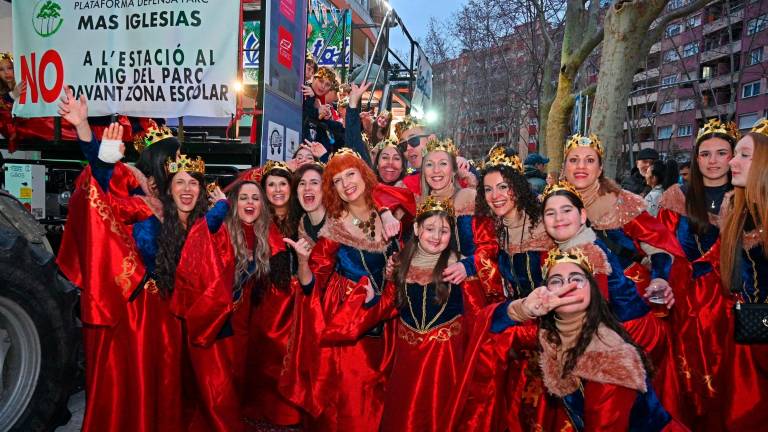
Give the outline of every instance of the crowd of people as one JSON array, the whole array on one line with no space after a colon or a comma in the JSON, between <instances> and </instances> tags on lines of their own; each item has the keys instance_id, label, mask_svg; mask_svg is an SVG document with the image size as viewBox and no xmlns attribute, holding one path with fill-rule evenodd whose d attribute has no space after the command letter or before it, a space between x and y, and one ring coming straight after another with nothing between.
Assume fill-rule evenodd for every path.
<instances>
[{"instance_id":1,"label":"crowd of people","mask_svg":"<svg viewBox=\"0 0 768 432\"><path fill-rule=\"evenodd\" d=\"M522 161L513 150L495 146L481 162L464 159L450 140L441 138L410 116L394 124L390 113L361 111L368 83L340 85L332 69L318 68L308 58L304 110L304 143L288 161L272 161L245 171L227 186L206 182L204 160L186 155L170 130L154 125L135 144L140 153L136 165L124 164L126 125L114 122L97 135L89 123L86 100L67 91L59 105L60 114L74 129L88 164L76 182L58 260L62 273L80 288L86 370L85 431L291 431L612 431L759 430L768 420L768 339L759 327L768 294L768 235L761 223L768 218L768 174L760 168L768 161L768 121L762 120L743 137L733 125L713 118L698 131L686 181L678 181L677 166L652 151L639 152L637 171L620 186L603 174L604 147L599 137L575 135L564 140L561 172L545 172L548 159L535 153Z\"/></svg>"}]
</instances>

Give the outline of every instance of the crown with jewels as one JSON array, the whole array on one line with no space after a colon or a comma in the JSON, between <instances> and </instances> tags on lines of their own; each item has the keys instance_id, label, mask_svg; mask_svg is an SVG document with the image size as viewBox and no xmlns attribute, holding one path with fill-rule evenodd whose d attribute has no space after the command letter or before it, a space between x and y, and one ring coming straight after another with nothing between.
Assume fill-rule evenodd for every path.
<instances>
[{"instance_id":1,"label":"crown with jewels","mask_svg":"<svg viewBox=\"0 0 768 432\"><path fill-rule=\"evenodd\" d=\"M164 139L174 137L172 131L166 127L160 127L153 125L142 135L137 136L134 140L134 145L137 151L141 152L152 145Z\"/></svg>"},{"instance_id":2,"label":"crown with jewels","mask_svg":"<svg viewBox=\"0 0 768 432\"><path fill-rule=\"evenodd\" d=\"M331 68L325 67L320 67L316 73L314 74L314 78L321 79L326 79L332 83L337 80L335 72Z\"/></svg>"},{"instance_id":3,"label":"crown with jewels","mask_svg":"<svg viewBox=\"0 0 768 432\"><path fill-rule=\"evenodd\" d=\"M453 156L457 156L457 150L452 140L450 139L440 140L436 138L430 138L427 142L425 147L427 153L439 151L443 151Z\"/></svg>"},{"instance_id":4,"label":"crown with jewels","mask_svg":"<svg viewBox=\"0 0 768 432\"><path fill-rule=\"evenodd\" d=\"M205 164L202 158L198 156L196 159L189 158L186 154L180 154L175 161L170 158L167 159L166 164L166 171L170 174L174 174L180 172L187 172L205 174Z\"/></svg>"},{"instance_id":5,"label":"crown with jewels","mask_svg":"<svg viewBox=\"0 0 768 432\"><path fill-rule=\"evenodd\" d=\"M0 52L0 60L9 60L12 64L13 62L13 57L12 53L8 52Z\"/></svg>"},{"instance_id":6,"label":"crown with jewels","mask_svg":"<svg viewBox=\"0 0 768 432\"><path fill-rule=\"evenodd\" d=\"M338 150L332 154L331 155L328 160L332 160L335 156L349 155L353 156L359 159L361 159L361 157L358 153L351 149L347 147L345 147Z\"/></svg>"},{"instance_id":7,"label":"crown with jewels","mask_svg":"<svg viewBox=\"0 0 768 432\"><path fill-rule=\"evenodd\" d=\"M421 127L422 125L417 119L409 115L407 115L399 122L395 126L395 133L399 140L404 132L415 127Z\"/></svg>"},{"instance_id":8,"label":"crown with jewels","mask_svg":"<svg viewBox=\"0 0 768 432\"><path fill-rule=\"evenodd\" d=\"M263 177L268 176L271 171L276 170L282 170L286 171L290 173L291 171L285 161L281 161L273 160L268 160L264 167L262 174Z\"/></svg>"},{"instance_id":9,"label":"crown with jewels","mask_svg":"<svg viewBox=\"0 0 768 432\"><path fill-rule=\"evenodd\" d=\"M482 164L482 168L486 168L502 166L506 166L512 168L520 173L524 172L523 164L519 157L516 155L507 156L504 147L500 146L496 146L490 150L487 161Z\"/></svg>"},{"instance_id":10,"label":"crown with jewels","mask_svg":"<svg viewBox=\"0 0 768 432\"><path fill-rule=\"evenodd\" d=\"M588 270L591 274L593 271L593 267L589 260L580 248L574 248L567 252L565 252L556 247L550 250L542 268L542 274L546 276L551 268L560 263L572 263L578 265L584 269Z\"/></svg>"},{"instance_id":11,"label":"crown with jewels","mask_svg":"<svg viewBox=\"0 0 768 432\"><path fill-rule=\"evenodd\" d=\"M305 61L310 62L310 61L316 63L316 61L313 54L308 50L307 49L305 56Z\"/></svg>"},{"instance_id":12,"label":"crown with jewels","mask_svg":"<svg viewBox=\"0 0 768 432\"><path fill-rule=\"evenodd\" d=\"M428 196L421 205L418 206L417 213L417 218L423 214L428 212L437 211L443 212L447 213L450 217L454 217L454 209L452 203L448 200L442 201L432 196Z\"/></svg>"},{"instance_id":13,"label":"crown with jewels","mask_svg":"<svg viewBox=\"0 0 768 432\"><path fill-rule=\"evenodd\" d=\"M583 136L579 134L575 134L569 138L565 146L564 155L566 155L571 150L578 147L586 147L591 148L597 152L601 159L604 157L604 148L601 142L598 137L594 134L589 134L589 136Z\"/></svg>"},{"instance_id":14,"label":"crown with jewels","mask_svg":"<svg viewBox=\"0 0 768 432\"><path fill-rule=\"evenodd\" d=\"M696 140L697 144L703 140L708 138L716 134L720 135L724 135L732 138L735 143L740 137L740 133L734 122L721 122L718 118L713 118L708 121L699 129Z\"/></svg>"},{"instance_id":15,"label":"crown with jewels","mask_svg":"<svg viewBox=\"0 0 768 432\"><path fill-rule=\"evenodd\" d=\"M761 118L763 119L758 120L752 128L750 132L755 133L756 133L768 136L768 119L764 118Z\"/></svg>"},{"instance_id":16,"label":"crown with jewels","mask_svg":"<svg viewBox=\"0 0 768 432\"><path fill-rule=\"evenodd\" d=\"M579 198L583 202L581 195L571 183L565 180L561 180L556 183L549 185L547 185L543 191L542 197L545 200L552 194L558 191L563 190L567 191L573 194Z\"/></svg>"}]
</instances>

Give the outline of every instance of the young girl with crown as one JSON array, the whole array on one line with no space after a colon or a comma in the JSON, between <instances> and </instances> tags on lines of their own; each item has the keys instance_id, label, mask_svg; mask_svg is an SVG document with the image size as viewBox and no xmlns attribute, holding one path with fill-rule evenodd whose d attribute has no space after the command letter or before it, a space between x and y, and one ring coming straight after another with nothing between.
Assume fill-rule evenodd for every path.
<instances>
[{"instance_id":1,"label":"young girl with crown","mask_svg":"<svg viewBox=\"0 0 768 432\"><path fill-rule=\"evenodd\" d=\"M399 262L381 297L377 297L371 285L356 288L357 305L346 301L344 308L357 308L361 317L351 321L374 322L396 316L394 354L386 391L381 427L381 431L438 431L442 428L450 396L458 378L472 316L479 312L486 301L481 286L469 282L453 283L445 278L443 270L460 259L455 228L454 210L450 202L429 197L419 206L413 236L399 256ZM327 324L324 334L326 340L331 339L338 333L345 335L348 322L334 322ZM364 291L368 294L363 298L360 291Z\"/></svg>"},{"instance_id":2,"label":"young girl with crown","mask_svg":"<svg viewBox=\"0 0 768 432\"><path fill-rule=\"evenodd\" d=\"M567 428L579 431L687 431L685 427L673 418L658 399L651 383L653 369L642 348L638 347L627 332L616 319L603 295L593 274L593 267L587 255L578 247L566 252L555 248L550 251L542 269L546 281L524 298L494 306L476 329L475 338L485 339L481 344L495 346L494 352L502 353L508 350L532 349L539 352L541 372L547 391L558 399L557 408L563 412L559 417L568 419ZM460 385L460 396L455 402L455 414L465 410L468 399L486 397L488 383L476 376L465 374ZM500 430L497 425L482 425L461 423L462 416L453 415L446 430ZM504 337L505 343L498 345L500 335ZM481 351L471 351L469 355L477 355ZM533 321L536 325L524 325Z\"/></svg>"}]
</instances>

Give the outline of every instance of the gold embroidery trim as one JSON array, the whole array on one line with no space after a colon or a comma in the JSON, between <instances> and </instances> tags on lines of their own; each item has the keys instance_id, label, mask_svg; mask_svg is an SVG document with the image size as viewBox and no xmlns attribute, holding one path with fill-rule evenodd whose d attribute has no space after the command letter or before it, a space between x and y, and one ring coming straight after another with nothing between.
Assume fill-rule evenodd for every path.
<instances>
[{"instance_id":1,"label":"gold embroidery trim","mask_svg":"<svg viewBox=\"0 0 768 432\"><path fill-rule=\"evenodd\" d=\"M137 269L137 255L135 250L128 235L122 230L120 225L115 218L113 213L111 207L102 200L98 189L88 181L84 181L83 185L83 189L87 194L90 205L104 221L108 222L111 232L117 235L129 248L129 252L127 256L123 257L121 264L122 272L115 277L115 282L122 291L124 295L129 295L131 288L131 283L130 279Z\"/></svg>"},{"instance_id":2,"label":"gold embroidery trim","mask_svg":"<svg viewBox=\"0 0 768 432\"><path fill-rule=\"evenodd\" d=\"M411 345L417 345L425 341L425 337L430 341L445 342L449 340L454 336L461 334L462 327L461 322L457 319L461 316L456 316L451 320L440 326L426 332L420 332L410 326L401 319L397 334L399 338Z\"/></svg>"}]
</instances>

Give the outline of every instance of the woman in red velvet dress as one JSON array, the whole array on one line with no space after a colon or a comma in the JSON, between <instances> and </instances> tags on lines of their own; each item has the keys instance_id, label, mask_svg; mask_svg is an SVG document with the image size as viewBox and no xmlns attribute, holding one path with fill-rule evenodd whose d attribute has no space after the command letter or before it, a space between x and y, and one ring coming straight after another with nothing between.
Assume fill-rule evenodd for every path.
<instances>
[{"instance_id":1,"label":"woman in red velvet dress","mask_svg":"<svg viewBox=\"0 0 768 432\"><path fill-rule=\"evenodd\" d=\"M245 180L236 182L229 187L228 200L219 201L211 211L226 214L217 216L224 224L217 227L201 220L191 229L183 250L181 259L177 268L175 290L171 306L173 313L182 319L187 355L191 365L195 384L191 398L196 404L186 418L189 431L238 431L244 428L241 411L252 292L254 281L267 277L269 270L269 248L265 234L271 220L264 202L264 196L257 182Z\"/></svg>"},{"instance_id":2,"label":"woman in red velvet dress","mask_svg":"<svg viewBox=\"0 0 768 432\"><path fill-rule=\"evenodd\" d=\"M719 256L714 247L719 237L721 205L728 191L732 190L729 165L739 133L733 123L723 123L713 118L700 129L692 153L695 159L691 165L690 179L686 184L672 186L662 196L658 218L675 234L692 266L691 296L697 311L694 317L683 330L685 344L698 347L698 351L705 354L699 362L689 362L690 372L698 389L689 396L695 398L698 411L693 427L697 430L723 430L722 422L724 418L721 396L723 392L723 367L726 356L724 343L727 339L730 315L726 313L730 304L720 281L720 276L715 269Z\"/></svg>"},{"instance_id":3,"label":"woman in red velvet dress","mask_svg":"<svg viewBox=\"0 0 768 432\"><path fill-rule=\"evenodd\" d=\"M260 177L260 182L265 193L266 204L272 217L266 237L270 248L269 269L269 279L255 289L252 307L247 359L246 390L244 405L244 414L251 423L267 427L278 426L293 426L301 423L302 419L300 409L280 393L278 386L280 377L283 372L293 321L295 294L299 286L295 275L298 268L297 258L284 239L296 240L298 223L301 213L291 188L292 173L284 162L268 161L261 172L248 171Z\"/></svg>"},{"instance_id":4,"label":"woman in red velvet dress","mask_svg":"<svg viewBox=\"0 0 768 432\"><path fill-rule=\"evenodd\" d=\"M332 156L323 175L323 199L327 214L327 220L311 253L308 267L299 267L299 276L304 291L310 298L311 307L306 310L302 327L294 340L289 368L298 369L289 375L301 377L293 390L295 397L302 400L302 405L313 417L308 423L309 430L334 431L379 430L382 412L387 373L390 364L393 345L392 322L382 322L360 327L351 322L347 324L349 341L341 342L321 342L326 322L345 322L344 310L343 304L348 301L356 286L364 286L370 282L378 294L384 287L384 271L387 260L398 248L397 240L387 239L371 193L377 184L375 174L355 152L343 150ZM306 255L309 251L296 249L299 254Z\"/></svg>"},{"instance_id":5,"label":"woman in red velvet dress","mask_svg":"<svg viewBox=\"0 0 768 432\"><path fill-rule=\"evenodd\" d=\"M735 148L734 156L729 163L731 169L734 192L724 203L726 215L721 230L720 269L723 284L729 297L728 308L722 312L728 314L735 303L747 305L768 303L768 230L764 225L768 217L768 159L768 120L762 119L753 127L752 131L739 140ZM768 344L764 342L750 344L745 341L735 341L733 319L729 317L730 323L726 342L730 345L726 350L726 362L723 367L725 387L719 400L725 405L724 429L729 431L762 430L768 422ZM758 317L756 325L764 325Z\"/></svg>"},{"instance_id":6,"label":"woman in red velvet dress","mask_svg":"<svg viewBox=\"0 0 768 432\"><path fill-rule=\"evenodd\" d=\"M602 165L604 151L601 141L595 136L583 137L577 134L569 139L565 149L563 174L581 195L591 227L597 235L619 259L626 275L635 282L642 295L648 295L652 290L665 291L672 288L676 302L668 320L675 331L670 333L675 339L655 346L671 351L663 355L655 355L652 349L650 354L658 371L657 390L665 405L676 417L686 420L693 407L683 407L681 400L676 401L682 393L680 380L684 379L685 388L691 391L694 387L687 369L687 363L697 361L700 355L690 354L680 331L691 321L695 312L688 297L688 282L690 278L690 265L675 236L659 221L647 212L645 201L640 197L620 188L616 183L604 177ZM675 359L666 362L662 359Z\"/></svg>"}]
</instances>

